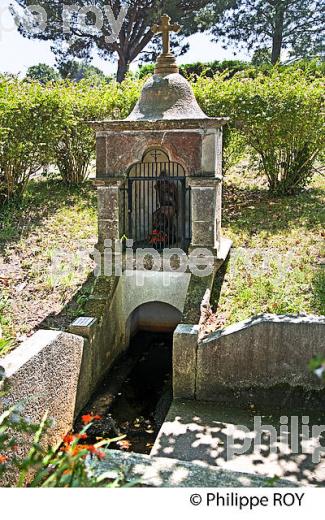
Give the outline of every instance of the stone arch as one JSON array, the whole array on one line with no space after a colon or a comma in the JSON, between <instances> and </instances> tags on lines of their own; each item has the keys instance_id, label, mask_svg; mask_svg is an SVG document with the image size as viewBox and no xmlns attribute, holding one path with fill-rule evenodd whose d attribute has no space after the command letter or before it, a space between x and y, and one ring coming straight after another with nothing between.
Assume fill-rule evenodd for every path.
<instances>
[{"instance_id":1,"label":"stone arch","mask_svg":"<svg viewBox=\"0 0 325 520\"><path fill-rule=\"evenodd\" d=\"M137 306L129 315L127 321L127 329L130 336L134 335L138 330L156 332L173 332L181 321L182 319L182 312L174 306L168 303L160 301L156 301L152 301L143 303Z\"/></svg>"},{"instance_id":2,"label":"stone arch","mask_svg":"<svg viewBox=\"0 0 325 520\"><path fill-rule=\"evenodd\" d=\"M172 161L169 154L164 147L155 145L146 147L140 161L135 162L129 167L126 179L122 189L122 219L123 225L122 234L132 239L135 248L154 247L159 250L175 247L186 250L190 242L191 236L190 213L190 190L186 182L186 173L181 163Z\"/></svg>"},{"instance_id":3,"label":"stone arch","mask_svg":"<svg viewBox=\"0 0 325 520\"><path fill-rule=\"evenodd\" d=\"M159 149L168 155L170 161L180 164L184 170L185 176L189 176L189 165L186 160L182 155L177 152L177 149L171 141L170 135L168 139L164 136L159 139L156 138L148 139L144 142L137 139L133 147L131 155L133 159L128 165L126 170L127 172L137 163L142 162L143 158L148 151L155 149Z\"/></svg>"}]
</instances>

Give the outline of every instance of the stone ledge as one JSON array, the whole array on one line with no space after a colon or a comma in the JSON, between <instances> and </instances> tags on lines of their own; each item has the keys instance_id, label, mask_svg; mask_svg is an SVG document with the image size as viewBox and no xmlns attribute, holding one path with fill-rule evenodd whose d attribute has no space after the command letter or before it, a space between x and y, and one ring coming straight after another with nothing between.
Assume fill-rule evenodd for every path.
<instances>
[{"instance_id":1,"label":"stone ledge","mask_svg":"<svg viewBox=\"0 0 325 520\"><path fill-rule=\"evenodd\" d=\"M121 476L121 472L125 477L127 482L136 482L135 486L148 487L177 488L204 488L208 487L212 488L245 487L270 487L270 479L246 473L234 472L212 467L203 463L194 463L182 461L175 459L163 458L131 453L125 453L112 450L108 450L106 459L99 462L90 462L91 467L97 476L106 473L110 479L115 479ZM276 487L297 487L297 485L285 480L280 480L276 482Z\"/></svg>"},{"instance_id":2,"label":"stone ledge","mask_svg":"<svg viewBox=\"0 0 325 520\"><path fill-rule=\"evenodd\" d=\"M159 120L120 120L98 121L89 121L88 124L97 132L128 131L143 131L147 130L152 131L193 129L204 129L219 128L228 123L229 119L228 117L210 118L206 117L206 118Z\"/></svg>"}]
</instances>

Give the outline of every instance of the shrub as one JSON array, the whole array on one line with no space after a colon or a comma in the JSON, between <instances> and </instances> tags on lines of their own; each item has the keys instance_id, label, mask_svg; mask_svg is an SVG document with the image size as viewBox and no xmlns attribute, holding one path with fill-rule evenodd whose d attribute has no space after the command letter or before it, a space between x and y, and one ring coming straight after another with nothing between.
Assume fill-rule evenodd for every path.
<instances>
[{"instance_id":1,"label":"shrub","mask_svg":"<svg viewBox=\"0 0 325 520\"><path fill-rule=\"evenodd\" d=\"M1 78L0 83L0 203L8 200L15 196L20 196L24 191L31 176L50 160L51 151L58 134L58 99L51 90L43 89L39 83L28 84L13 78L7 79Z\"/></svg>"},{"instance_id":2,"label":"shrub","mask_svg":"<svg viewBox=\"0 0 325 520\"><path fill-rule=\"evenodd\" d=\"M257 69L238 62L222 62L217 65L228 70L211 78L206 76L196 77L193 86L197 98L204 111L211 116L229 116L231 120L224 133L224 169L226 170L240 159L248 148L258 162L260 174L266 175L271 191L280 194L294 193L304 187L313 173L313 165L316 157L321 158L323 141L322 88L322 70L317 62L296 64L295 66ZM65 183L78 185L87 178L90 164L95 155L95 134L87 123L91 120L124 118L129 114L139 96L143 81L128 78L122 83L99 81L94 84L84 79L81 83L57 82L43 86L38 83L22 82L15 78L0 76L0 203L24 192L29 179L43 166L51 163L56 165ZM183 69L190 73L201 68L195 63L192 69L188 66ZM236 67L244 69L233 74ZM230 63L234 66L230 74Z\"/></svg>"},{"instance_id":3,"label":"shrub","mask_svg":"<svg viewBox=\"0 0 325 520\"><path fill-rule=\"evenodd\" d=\"M92 120L124 118L131 110L135 103L139 94L139 82L133 82L129 80L125 80L122 85L115 82L109 84L105 82L99 83L95 86L85 80L78 83L62 83L56 87L60 100L60 135L58 141L54 145L54 159L64 182L70 185L78 185L85 181L88 175L90 162L95 157L95 135L88 122Z\"/></svg>"},{"instance_id":4,"label":"shrub","mask_svg":"<svg viewBox=\"0 0 325 520\"><path fill-rule=\"evenodd\" d=\"M294 67L285 69L274 68L269 74L258 74L254 79L240 73L226 81L223 74L210 79L200 79L194 86L197 97L203 109L211 116L230 116L232 132L238 132L242 138L241 145L249 147L258 162L260 174L266 175L270 190L276 194L292 194L302 189L311 178L316 157L320 155L324 142L323 87L321 78L314 77L298 68Z\"/></svg>"},{"instance_id":5,"label":"shrub","mask_svg":"<svg viewBox=\"0 0 325 520\"><path fill-rule=\"evenodd\" d=\"M30 178L44 166L50 164L56 165L64 182L70 185L79 185L88 177L89 165L95 154L95 133L86 122L91 120L121 118L126 117L133 107L139 95L141 82L128 79L121 85L115 82L108 83L98 81L94 86L91 81L85 80L78 83L66 82L55 82L43 86L38 82L20 81L15 78L1 78L0 79L0 203L23 194Z\"/></svg>"},{"instance_id":6,"label":"shrub","mask_svg":"<svg viewBox=\"0 0 325 520\"><path fill-rule=\"evenodd\" d=\"M205 62L198 62L191 64L186 64L180 65L180 73L187 78L192 78L195 76L203 76L212 78L217 73L221 73L227 71L230 77L234 75L237 72L249 68L250 64L239 60L225 60L223 61L216 61L204 63ZM139 68L138 75L140 79L145 77L150 74L153 74L155 66L154 64L147 64Z\"/></svg>"}]
</instances>

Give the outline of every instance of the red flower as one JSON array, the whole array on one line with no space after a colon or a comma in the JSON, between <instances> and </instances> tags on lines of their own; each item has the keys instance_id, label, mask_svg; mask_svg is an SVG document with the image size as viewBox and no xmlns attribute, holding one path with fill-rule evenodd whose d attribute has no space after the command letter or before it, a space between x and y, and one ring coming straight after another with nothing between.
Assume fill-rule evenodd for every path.
<instances>
[{"instance_id":1,"label":"red flower","mask_svg":"<svg viewBox=\"0 0 325 520\"><path fill-rule=\"evenodd\" d=\"M149 238L149 244L153 245L161 243L165 243L168 239L168 238L167 234L162 232L158 230L153 230L152 234Z\"/></svg>"},{"instance_id":2,"label":"red flower","mask_svg":"<svg viewBox=\"0 0 325 520\"><path fill-rule=\"evenodd\" d=\"M0 464L3 464L8 460L6 456L0 454Z\"/></svg>"},{"instance_id":3,"label":"red flower","mask_svg":"<svg viewBox=\"0 0 325 520\"><path fill-rule=\"evenodd\" d=\"M102 417L99 415L95 415L87 414L82 416L82 421L84 425L86 425L92 422L97 420L101 420Z\"/></svg>"},{"instance_id":4,"label":"red flower","mask_svg":"<svg viewBox=\"0 0 325 520\"><path fill-rule=\"evenodd\" d=\"M75 440L75 436L71 434L68 434L64 436L63 441L66 445L70 445Z\"/></svg>"},{"instance_id":5,"label":"red flower","mask_svg":"<svg viewBox=\"0 0 325 520\"><path fill-rule=\"evenodd\" d=\"M105 459L106 455L103 451L97 450L96 449L96 453L95 453L98 458L99 459L101 460Z\"/></svg>"},{"instance_id":6,"label":"red flower","mask_svg":"<svg viewBox=\"0 0 325 520\"><path fill-rule=\"evenodd\" d=\"M88 437L86 433L82 433L84 434L78 434L76 435L76 439L81 440L86 440Z\"/></svg>"}]
</instances>

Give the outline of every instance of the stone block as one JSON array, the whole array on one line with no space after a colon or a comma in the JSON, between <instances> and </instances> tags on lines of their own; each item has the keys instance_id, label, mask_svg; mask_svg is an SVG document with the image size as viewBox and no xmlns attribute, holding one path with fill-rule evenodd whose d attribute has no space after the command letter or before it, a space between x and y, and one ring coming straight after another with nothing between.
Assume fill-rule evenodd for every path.
<instances>
[{"instance_id":1,"label":"stone block","mask_svg":"<svg viewBox=\"0 0 325 520\"><path fill-rule=\"evenodd\" d=\"M215 229L214 222L200 221L192 221L192 238L191 247L201 247L216 248L216 233Z\"/></svg>"},{"instance_id":2,"label":"stone block","mask_svg":"<svg viewBox=\"0 0 325 520\"><path fill-rule=\"evenodd\" d=\"M119 221L115 220L108 220L100 219L99 222L99 243L102 244L107 240L119 240L120 238L120 230Z\"/></svg>"},{"instance_id":3,"label":"stone block","mask_svg":"<svg viewBox=\"0 0 325 520\"><path fill-rule=\"evenodd\" d=\"M191 196L192 202L192 221L199 221L212 222L215 220L216 206L216 187L203 187L199 188L195 187L196 188L192 188Z\"/></svg>"},{"instance_id":4,"label":"stone block","mask_svg":"<svg viewBox=\"0 0 325 520\"><path fill-rule=\"evenodd\" d=\"M174 398L178 398L195 399L195 394L196 361L197 346L198 342L198 327L190 325L179 325L174 333L173 342L173 390Z\"/></svg>"},{"instance_id":5,"label":"stone block","mask_svg":"<svg viewBox=\"0 0 325 520\"><path fill-rule=\"evenodd\" d=\"M96 164L97 176L100 177L105 175L107 171L106 150L106 137L104 136L97 136L96 143Z\"/></svg>"},{"instance_id":6,"label":"stone block","mask_svg":"<svg viewBox=\"0 0 325 520\"><path fill-rule=\"evenodd\" d=\"M89 317L80 317L73 321L69 328L70 333L84 337L89 339L93 336L97 322L97 318Z\"/></svg>"},{"instance_id":7,"label":"stone block","mask_svg":"<svg viewBox=\"0 0 325 520\"><path fill-rule=\"evenodd\" d=\"M204 135L202 143L202 170L204 173L211 174L215 175L217 170L217 135L216 130L210 130Z\"/></svg>"},{"instance_id":8,"label":"stone block","mask_svg":"<svg viewBox=\"0 0 325 520\"><path fill-rule=\"evenodd\" d=\"M99 218L105 220L118 220L119 204L119 191L118 187L102 187L98 189L98 204Z\"/></svg>"},{"instance_id":9,"label":"stone block","mask_svg":"<svg viewBox=\"0 0 325 520\"><path fill-rule=\"evenodd\" d=\"M61 441L63 436L72 428L74 420L78 385L84 347L84 339L74 335L56 331L49 331L41 330L36 333L12 352L0 360L0 366L5 375L3 386L6 392L0 403L0 410L7 409L14 405L21 405L23 415L33 423L40 423L46 412L53 423L51 428L43 438L44 445L49 444L56 447ZM32 436L24 434L17 434L18 456L26 456L32 442ZM14 480L16 476L13 472L10 477Z\"/></svg>"}]
</instances>

